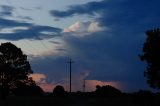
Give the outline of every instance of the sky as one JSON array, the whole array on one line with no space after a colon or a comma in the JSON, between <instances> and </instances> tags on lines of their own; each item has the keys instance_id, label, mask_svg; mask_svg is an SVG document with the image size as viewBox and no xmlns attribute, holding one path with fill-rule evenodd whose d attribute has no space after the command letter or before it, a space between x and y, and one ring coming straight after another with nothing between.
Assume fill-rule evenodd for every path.
<instances>
[{"instance_id":1,"label":"sky","mask_svg":"<svg viewBox=\"0 0 160 106\"><path fill-rule=\"evenodd\" d=\"M72 65L72 87L73 91L82 91L83 81L84 79L86 82L86 91L94 91L96 85L104 85L109 84L125 92L133 92L139 90L139 89L152 90L146 83L146 79L143 75L146 66L145 63L140 61L138 55L142 53L142 48L146 38L145 31L159 27L160 23L160 14L159 0L0 0L0 43L11 42L21 49L28 57L28 59L35 74L30 75L37 83L40 86L46 91L52 91L56 85L63 85L67 91L69 88L69 66L68 62L71 57L74 62Z\"/></svg>"}]
</instances>

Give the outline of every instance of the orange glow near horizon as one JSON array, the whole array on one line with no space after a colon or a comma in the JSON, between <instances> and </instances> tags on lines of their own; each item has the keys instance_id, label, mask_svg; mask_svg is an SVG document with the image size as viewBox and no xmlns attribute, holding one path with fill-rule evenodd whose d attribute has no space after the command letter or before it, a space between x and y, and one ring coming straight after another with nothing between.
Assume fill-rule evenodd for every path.
<instances>
[{"instance_id":1,"label":"orange glow near horizon","mask_svg":"<svg viewBox=\"0 0 160 106\"><path fill-rule=\"evenodd\" d=\"M96 86L99 85L101 86L110 85L118 89L121 89L121 87L119 83L113 81L109 82L105 82L97 80L86 80L86 92L95 91L96 90ZM43 84L39 84L40 87L46 92L52 92L53 90L57 85L44 83ZM72 87L73 88L73 92L80 91L82 91L82 85L79 85L77 82L77 86L75 83ZM66 91L69 91L69 87L68 83L64 83L62 84L58 84L64 87Z\"/></svg>"},{"instance_id":2,"label":"orange glow near horizon","mask_svg":"<svg viewBox=\"0 0 160 106\"><path fill-rule=\"evenodd\" d=\"M109 85L114 87L118 89L120 89L121 88L119 83L112 81L108 82L106 81L92 80L86 80L86 91L92 91L96 90L96 86L98 85L102 86Z\"/></svg>"},{"instance_id":3,"label":"orange glow near horizon","mask_svg":"<svg viewBox=\"0 0 160 106\"><path fill-rule=\"evenodd\" d=\"M94 91L96 90L96 86L99 85L101 86L110 85L118 89L122 89L121 84L119 82L113 81L108 81L92 80L85 80L85 84L86 86L85 91L87 92ZM51 83L47 83L46 78L48 77L44 74L39 73L36 73L32 74L28 77L32 77L33 80L46 92L52 92L53 90L57 85L57 84ZM85 73L81 76L80 77L74 76L75 81L74 79L72 82L72 91L74 92L79 91L83 91L83 79L87 76L89 75L89 71L85 71ZM68 79L67 79L62 82L58 84L59 85L63 86L66 91L69 91L69 86Z\"/></svg>"}]
</instances>

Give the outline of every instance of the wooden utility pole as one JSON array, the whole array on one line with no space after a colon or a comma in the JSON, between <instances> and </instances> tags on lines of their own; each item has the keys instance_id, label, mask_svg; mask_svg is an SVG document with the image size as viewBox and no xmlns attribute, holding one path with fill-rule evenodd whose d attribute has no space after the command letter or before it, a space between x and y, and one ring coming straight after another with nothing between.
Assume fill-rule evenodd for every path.
<instances>
[{"instance_id":1,"label":"wooden utility pole","mask_svg":"<svg viewBox=\"0 0 160 106\"><path fill-rule=\"evenodd\" d=\"M72 87L71 89L72 86L72 73L71 75L72 69L72 64L73 62L71 58L70 58L69 62L67 63L69 63L70 71L70 94L72 90Z\"/></svg>"},{"instance_id":2,"label":"wooden utility pole","mask_svg":"<svg viewBox=\"0 0 160 106\"><path fill-rule=\"evenodd\" d=\"M83 80L83 92L85 92L85 88L86 86L85 81L85 77Z\"/></svg>"}]
</instances>

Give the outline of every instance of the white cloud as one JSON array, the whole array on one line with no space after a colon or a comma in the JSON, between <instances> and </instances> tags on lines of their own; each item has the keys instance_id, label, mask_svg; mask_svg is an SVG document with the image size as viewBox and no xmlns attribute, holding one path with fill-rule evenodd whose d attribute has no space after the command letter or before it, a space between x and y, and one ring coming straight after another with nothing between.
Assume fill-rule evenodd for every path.
<instances>
[{"instance_id":1,"label":"white cloud","mask_svg":"<svg viewBox=\"0 0 160 106\"><path fill-rule=\"evenodd\" d=\"M79 33L86 32L87 31L87 27L89 27L90 22L78 22L80 21L77 22L65 29L64 28L64 32L75 32Z\"/></svg>"},{"instance_id":2,"label":"white cloud","mask_svg":"<svg viewBox=\"0 0 160 106\"><path fill-rule=\"evenodd\" d=\"M97 32L105 30L105 28L100 26L98 22L91 22L88 28L88 32Z\"/></svg>"},{"instance_id":3,"label":"white cloud","mask_svg":"<svg viewBox=\"0 0 160 106\"><path fill-rule=\"evenodd\" d=\"M94 21L92 22L81 22L79 21L75 23L67 28L66 28L62 31L65 33L75 33L77 35L81 36L90 35L88 34L98 32L102 31L110 29L109 28L101 26L100 26L99 22Z\"/></svg>"},{"instance_id":4,"label":"white cloud","mask_svg":"<svg viewBox=\"0 0 160 106\"><path fill-rule=\"evenodd\" d=\"M28 30L30 28L26 27L15 27L11 28L4 28L0 29L0 34L8 34L13 33L17 31Z\"/></svg>"}]
</instances>

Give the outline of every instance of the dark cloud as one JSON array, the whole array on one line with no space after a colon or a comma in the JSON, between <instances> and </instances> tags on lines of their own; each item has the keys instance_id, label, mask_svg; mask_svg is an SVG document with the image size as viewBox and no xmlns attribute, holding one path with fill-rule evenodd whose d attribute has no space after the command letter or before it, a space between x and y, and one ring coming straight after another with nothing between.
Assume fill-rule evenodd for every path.
<instances>
[{"instance_id":1,"label":"dark cloud","mask_svg":"<svg viewBox=\"0 0 160 106\"><path fill-rule=\"evenodd\" d=\"M113 36L111 32L107 32L103 33L95 33L88 37L85 37L85 39L78 39L74 37L72 38L67 38L68 44L71 48L74 48L74 51L68 52L72 55L75 60L77 64L82 64L77 66L78 68L76 69L84 70L86 69L91 70L91 74L88 79L96 79L104 81L119 81L123 83L123 82L130 81L130 83L135 82L140 79L142 80L143 84L145 84L144 80L143 73L144 64L141 63L138 57L138 53L140 53L141 49L140 47L143 43L143 37L140 36L135 42L132 37L120 36ZM134 87L135 85L131 86ZM138 86L141 87L143 86Z\"/></svg>"},{"instance_id":2,"label":"dark cloud","mask_svg":"<svg viewBox=\"0 0 160 106\"><path fill-rule=\"evenodd\" d=\"M141 48L139 47L142 43L142 38L137 41L133 43L134 42L132 38L122 38L127 40L127 42L123 42L125 41L120 39L123 39L119 37L118 38L112 37L109 38L105 35L109 36L109 34L103 33L94 33L96 34L80 39L72 36L64 38L63 39L67 43L64 48L66 53L67 51L67 55L63 56L56 56L52 55L45 58L40 59L32 61L32 63L34 71L39 71L44 73L47 74L50 79L55 80L58 82L62 80L64 78L69 77L69 66L66 61L68 61L70 56L71 56L74 62L72 66L73 73L73 76L79 75L80 77L80 73L84 72L85 71L90 71L90 75L85 79L90 80L111 81L119 82L123 87L124 85L124 91L131 91L144 88L148 86L147 85L143 76L144 64L140 61L138 57L138 53L139 53ZM40 66L36 66L36 64L43 64ZM60 53L64 51L59 50L59 54ZM140 82L137 85L136 82Z\"/></svg>"},{"instance_id":3,"label":"dark cloud","mask_svg":"<svg viewBox=\"0 0 160 106\"><path fill-rule=\"evenodd\" d=\"M57 36L57 34L61 32L61 30L62 29L48 26L35 25L30 23L23 22L19 22L14 20L11 20L0 18L0 24L1 22L0 27L1 29L5 29L6 28L11 29L15 27L24 27L27 29L19 29L15 30L11 33L0 33L0 38L2 39L9 40L13 40L28 39L41 39ZM54 34L51 36L52 35L41 33L44 32L49 32Z\"/></svg>"},{"instance_id":4,"label":"dark cloud","mask_svg":"<svg viewBox=\"0 0 160 106\"><path fill-rule=\"evenodd\" d=\"M155 11L157 14L159 10L160 12L158 4L160 3L160 1L156 0L151 1L141 0L142 1L136 0L132 1L126 0L120 0L116 1L116 0L109 1L103 0L104 1L94 2L90 2L86 4L79 5L75 5L69 6L69 8L68 9L63 11L55 10L51 10L50 13L52 16L60 18L69 17L74 15L75 14L80 14L78 15L85 14L94 15L95 13L102 14L106 14L107 17L112 17L112 15L120 15L120 17L115 17L114 19L124 18L124 21L127 18L131 18L132 16L133 20L135 17L140 18L136 15L147 16L144 14L147 14L154 15Z\"/></svg>"},{"instance_id":5,"label":"dark cloud","mask_svg":"<svg viewBox=\"0 0 160 106\"><path fill-rule=\"evenodd\" d=\"M28 27L28 29L25 29L21 30L23 29L16 30L12 33L0 33L0 37L1 39L10 40L14 40L29 39L35 39L42 40L46 38L53 38L53 37L58 35L55 34L51 35L40 33L44 31L46 32L50 32L59 33L61 32L61 29L47 26L30 26L32 27Z\"/></svg>"},{"instance_id":6,"label":"dark cloud","mask_svg":"<svg viewBox=\"0 0 160 106\"><path fill-rule=\"evenodd\" d=\"M141 26L143 25L143 27L146 26L145 28L150 27L159 27L159 21L158 21L160 16L158 13L160 12L160 8L158 4L160 3L160 1L158 0L148 1L144 0L138 1L140 0L129 1L131 0L112 0L108 1L104 0L103 1L95 2L90 2L86 4L78 5L74 5L69 7L68 10L61 11L55 10L51 10L50 13L53 16L59 18L63 18L72 16L76 14L82 15L83 14L94 15L95 13L100 15L100 18L96 19L102 22L100 23L103 25L107 25L111 27L115 28L115 27L120 29L121 28L127 27L129 26L135 29L138 29L139 26L142 30ZM154 22L154 26L153 24Z\"/></svg>"},{"instance_id":7,"label":"dark cloud","mask_svg":"<svg viewBox=\"0 0 160 106\"><path fill-rule=\"evenodd\" d=\"M1 9L0 16L12 16L12 13L14 9L14 7L6 5L0 5L0 11Z\"/></svg>"},{"instance_id":8,"label":"dark cloud","mask_svg":"<svg viewBox=\"0 0 160 106\"><path fill-rule=\"evenodd\" d=\"M12 16L14 11L17 11L14 9L16 8L11 6L5 5L0 5L0 15L1 17L8 16ZM34 20L30 17L26 16L19 16L17 17L23 19L28 20ZM25 8L23 7L19 7L20 9L28 11L32 11L32 9Z\"/></svg>"},{"instance_id":9,"label":"dark cloud","mask_svg":"<svg viewBox=\"0 0 160 106\"><path fill-rule=\"evenodd\" d=\"M64 57L57 57L53 55L49 55L51 56L43 56L43 58L37 57L39 58L34 58L34 56L31 62L32 68L33 69L35 73L43 73L47 75L50 80L50 82L55 82L53 81L59 82L63 80L64 78L68 77L69 74L68 73L69 69L68 71L68 62L67 64L68 58Z\"/></svg>"},{"instance_id":10,"label":"dark cloud","mask_svg":"<svg viewBox=\"0 0 160 106\"><path fill-rule=\"evenodd\" d=\"M26 16L19 16L17 17L23 19L28 20L34 20L30 17Z\"/></svg>"},{"instance_id":11,"label":"dark cloud","mask_svg":"<svg viewBox=\"0 0 160 106\"><path fill-rule=\"evenodd\" d=\"M14 11L14 7L9 6L5 5L0 5L1 12L0 13L1 18L0 19L0 26L1 30L0 35L0 39L10 40L14 40L29 39L39 39L39 40L56 36L57 36L57 34L61 32L61 29L59 28L52 27L48 26L36 25L35 24L23 21L22 23L22 21L7 19L2 16L12 16L12 12ZM29 17L25 17L19 16L19 18L27 20L31 20L33 19ZM3 32L3 29L12 30L9 32ZM52 33L52 36L49 34L47 34L47 32L50 33ZM18 26L19 28L19 29L17 28ZM18 29L13 29L16 28ZM25 9L24 7L23 9ZM21 28L22 26L22 30ZM43 33L44 31L45 33ZM24 28L26 29L23 29Z\"/></svg>"},{"instance_id":12,"label":"dark cloud","mask_svg":"<svg viewBox=\"0 0 160 106\"><path fill-rule=\"evenodd\" d=\"M29 23L23 22L20 22L15 20L11 20L2 18L0 18L0 28L6 28L19 27L23 26L22 27L24 26L26 27L33 26Z\"/></svg>"},{"instance_id":13,"label":"dark cloud","mask_svg":"<svg viewBox=\"0 0 160 106\"><path fill-rule=\"evenodd\" d=\"M92 16L96 14L100 15L96 20L103 26L108 27L112 30L101 32L95 33L83 39L78 39L75 37L70 37L64 38L70 47L68 51L70 55L74 57L75 61L78 61L79 65L75 66L77 70L81 70L86 69L91 70L91 74L88 79L95 79L107 81L119 81L125 84L126 86L125 90L130 91L141 89L147 89L148 87L146 83L146 79L144 78L143 73L145 69L145 65L139 59L138 54L142 53L142 48L145 38L145 31L154 28L159 27L160 23L159 18L160 20L160 6L159 8L160 0L154 0L151 1L147 0L133 0L135 1L127 0L105 0L97 2L90 2L86 4L70 6L68 10L62 11L53 10L50 12L54 17L61 18L70 17L70 16L87 14Z\"/></svg>"},{"instance_id":14,"label":"dark cloud","mask_svg":"<svg viewBox=\"0 0 160 106\"><path fill-rule=\"evenodd\" d=\"M80 14L78 15L82 14L86 14L93 15L97 12L101 10L104 10L106 7L107 1L102 1L104 2L91 2L86 4L80 5L75 5L69 6L68 10L64 11L52 10L50 12L51 15L55 17L62 18L72 16L75 14Z\"/></svg>"}]
</instances>

